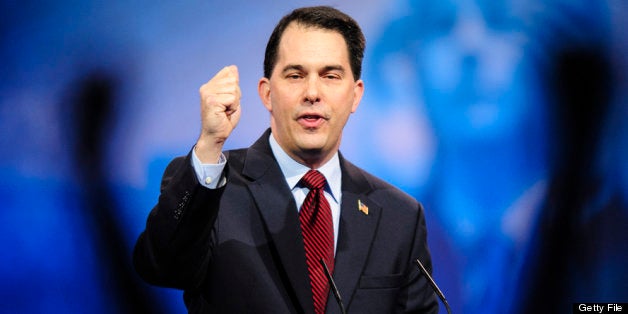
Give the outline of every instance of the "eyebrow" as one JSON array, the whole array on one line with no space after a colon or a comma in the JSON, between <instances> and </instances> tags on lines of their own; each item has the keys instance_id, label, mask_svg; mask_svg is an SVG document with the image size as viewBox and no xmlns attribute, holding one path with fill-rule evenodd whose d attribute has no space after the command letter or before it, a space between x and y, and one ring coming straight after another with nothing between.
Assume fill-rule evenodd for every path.
<instances>
[{"instance_id":1,"label":"eyebrow","mask_svg":"<svg viewBox=\"0 0 628 314\"><path fill-rule=\"evenodd\" d=\"M339 71L343 73L345 72L345 68L343 66L339 65L328 65L323 68L321 72L324 73L324 72L335 71ZM285 73L292 70L301 71L305 71L305 69L302 65L294 64L289 64L283 68L282 73Z\"/></svg>"},{"instance_id":2,"label":"eyebrow","mask_svg":"<svg viewBox=\"0 0 628 314\"><path fill-rule=\"evenodd\" d=\"M284 74L289 71L293 70L300 71L304 71L304 67L300 65L293 64L289 64L283 68L282 73L284 73Z\"/></svg>"},{"instance_id":3,"label":"eyebrow","mask_svg":"<svg viewBox=\"0 0 628 314\"><path fill-rule=\"evenodd\" d=\"M340 71L338 72L344 73L345 72L345 68L343 66L339 65L328 65L330 66L325 66L323 70L325 70L322 72L336 71Z\"/></svg>"}]
</instances>

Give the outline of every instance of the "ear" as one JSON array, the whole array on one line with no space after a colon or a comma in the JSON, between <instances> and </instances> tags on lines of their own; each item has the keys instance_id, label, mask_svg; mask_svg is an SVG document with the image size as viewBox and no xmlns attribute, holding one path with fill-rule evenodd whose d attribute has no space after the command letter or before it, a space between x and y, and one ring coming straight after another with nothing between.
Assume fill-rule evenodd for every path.
<instances>
[{"instance_id":1,"label":"ear","mask_svg":"<svg viewBox=\"0 0 628 314\"><path fill-rule=\"evenodd\" d=\"M363 95L364 91L364 84L362 80L360 79L361 80L357 80L354 84L354 97L352 106L351 111L351 113L354 113L357 109L359 105Z\"/></svg>"},{"instance_id":2,"label":"ear","mask_svg":"<svg viewBox=\"0 0 628 314\"><path fill-rule=\"evenodd\" d=\"M266 109L270 112L272 112L271 97L270 86L270 82L268 78L264 77L259 80L258 85L258 93L261 100Z\"/></svg>"}]
</instances>

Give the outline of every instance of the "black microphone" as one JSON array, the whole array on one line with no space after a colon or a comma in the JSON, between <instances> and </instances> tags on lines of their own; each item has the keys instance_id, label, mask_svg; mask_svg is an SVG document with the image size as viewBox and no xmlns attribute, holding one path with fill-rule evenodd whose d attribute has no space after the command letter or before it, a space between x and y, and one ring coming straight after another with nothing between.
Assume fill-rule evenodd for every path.
<instances>
[{"instance_id":1,"label":"black microphone","mask_svg":"<svg viewBox=\"0 0 628 314\"><path fill-rule=\"evenodd\" d=\"M438 296L441 300L443 304L444 304L448 314L451 314L451 310L449 305L444 295L437 285L433 278L432 277L421 262L420 259L416 259L416 262L420 269L422 274L427 278L433 290Z\"/></svg>"},{"instance_id":2,"label":"black microphone","mask_svg":"<svg viewBox=\"0 0 628 314\"><path fill-rule=\"evenodd\" d=\"M334 280L333 279L326 264L322 258L321 257L320 262L323 267L324 272L327 278L331 288L333 294L340 308L342 314L346 314L346 311L341 297Z\"/></svg>"}]
</instances>

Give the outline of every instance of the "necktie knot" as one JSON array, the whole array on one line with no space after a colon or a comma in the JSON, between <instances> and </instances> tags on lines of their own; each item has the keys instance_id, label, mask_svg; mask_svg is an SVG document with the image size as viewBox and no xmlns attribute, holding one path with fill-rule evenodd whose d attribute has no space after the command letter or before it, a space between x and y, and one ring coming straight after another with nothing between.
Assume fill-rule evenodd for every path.
<instances>
[{"instance_id":1,"label":"necktie knot","mask_svg":"<svg viewBox=\"0 0 628 314\"><path fill-rule=\"evenodd\" d=\"M318 171L316 170L310 170L302 177L301 181L305 186L311 190L314 189L323 189L324 185L325 185L326 181L325 177Z\"/></svg>"}]
</instances>

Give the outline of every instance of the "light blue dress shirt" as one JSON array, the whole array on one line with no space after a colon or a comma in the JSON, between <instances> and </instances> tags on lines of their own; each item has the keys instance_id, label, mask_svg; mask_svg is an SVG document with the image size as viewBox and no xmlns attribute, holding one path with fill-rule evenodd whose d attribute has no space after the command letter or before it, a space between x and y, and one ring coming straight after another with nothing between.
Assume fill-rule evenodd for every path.
<instances>
[{"instance_id":1,"label":"light blue dress shirt","mask_svg":"<svg viewBox=\"0 0 628 314\"><path fill-rule=\"evenodd\" d=\"M271 133L269 140L272 152L276 159L297 204L297 210L299 210L309 190L308 188L297 186L300 180L310 168L297 162L288 155L279 145ZM341 186L341 172L338 154L337 151L332 158L327 163L316 169L323 174L327 181L325 188L324 194L330 205L334 232L334 252L337 246L340 214ZM203 164L193 150L192 162L198 179L201 185L212 189L226 185L226 180L222 175L226 162L226 157L222 154L217 164Z\"/></svg>"}]
</instances>

